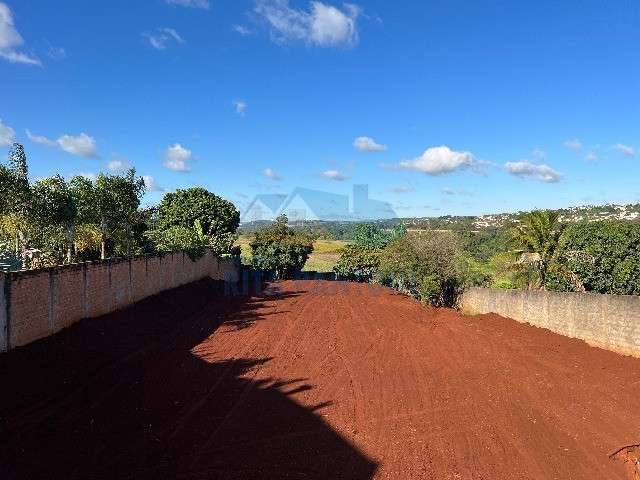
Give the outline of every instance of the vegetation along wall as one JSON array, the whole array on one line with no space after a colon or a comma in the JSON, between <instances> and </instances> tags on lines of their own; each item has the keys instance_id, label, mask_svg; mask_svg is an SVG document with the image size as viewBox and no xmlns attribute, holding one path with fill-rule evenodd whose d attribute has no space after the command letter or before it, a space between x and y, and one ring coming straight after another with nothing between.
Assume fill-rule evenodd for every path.
<instances>
[{"instance_id":1,"label":"vegetation along wall","mask_svg":"<svg viewBox=\"0 0 640 480\"><path fill-rule=\"evenodd\" d=\"M175 253L158 256L108 260L41 269L0 274L0 351L6 351L53 334L84 318L97 317L125 307L146 297L207 277L228 282L238 282L238 265L235 259L215 257L211 252L207 252L193 262L185 253Z\"/></svg>"},{"instance_id":2,"label":"vegetation along wall","mask_svg":"<svg viewBox=\"0 0 640 480\"><path fill-rule=\"evenodd\" d=\"M536 326L545 328L563 335L584 340L590 345L629 355L640 357L640 296L611 295L587 293L562 293L532 290L506 290L479 288L471 288L464 293L461 302L462 311L469 314L494 313Z\"/></svg>"}]
</instances>

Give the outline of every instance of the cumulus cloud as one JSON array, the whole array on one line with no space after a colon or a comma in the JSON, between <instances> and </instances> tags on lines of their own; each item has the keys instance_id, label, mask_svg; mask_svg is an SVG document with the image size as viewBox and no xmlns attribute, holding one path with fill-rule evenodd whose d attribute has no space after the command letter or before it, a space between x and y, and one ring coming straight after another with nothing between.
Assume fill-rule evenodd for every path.
<instances>
[{"instance_id":1,"label":"cumulus cloud","mask_svg":"<svg viewBox=\"0 0 640 480\"><path fill-rule=\"evenodd\" d=\"M327 179L335 181L343 181L347 179L348 177L344 175L344 174L337 170L327 170L323 172L319 175Z\"/></svg>"},{"instance_id":2,"label":"cumulus cloud","mask_svg":"<svg viewBox=\"0 0 640 480\"><path fill-rule=\"evenodd\" d=\"M407 193L412 191L413 190L409 187L405 186L395 186L391 188L391 192L400 194L403 193Z\"/></svg>"},{"instance_id":3,"label":"cumulus cloud","mask_svg":"<svg viewBox=\"0 0 640 480\"><path fill-rule=\"evenodd\" d=\"M96 141L94 138L84 133L75 136L66 134L61 136L55 141L44 136L36 135L27 129L26 134L30 141L50 147L58 148L70 154L92 159L99 158Z\"/></svg>"},{"instance_id":4,"label":"cumulus cloud","mask_svg":"<svg viewBox=\"0 0 640 480\"><path fill-rule=\"evenodd\" d=\"M68 135L63 135L57 139L58 146L64 151L73 155L89 158L98 158L97 148L95 139L85 133L76 136Z\"/></svg>"},{"instance_id":5,"label":"cumulus cloud","mask_svg":"<svg viewBox=\"0 0 640 480\"><path fill-rule=\"evenodd\" d=\"M598 159L597 155L593 152L588 152L584 159L590 162L596 161Z\"/></svg>"},{"instance_id":6,"label":"cumulus cloud","mask_svg":"<svg viewBox=\"0 0 640 480\"><path fill-rule=\"evenodd\" d=\"M356 138L353 143L354 147L358 150L362 152L379 152L387 150L387 146L378 143L372 138L364 136Z\"/></svg>"},{"instance_id":7,"label":"cumulus cloud","mask_svg":"<svg viewBox=\"0 0 640 480\"><path fill-rule=\"evenodd\" d=\"M546 164L534 164L527 160L524 160L516 162L508 162L504 165L509 174L525 178L529 178L546 183L557 183L562 177L562 175Z\"/></svg>"},{"instance_id":8,"label":"cumulus cloud","mask_svg":"<svg viewBox=\"0 0 640 480\"><path fill-rule=\"evenodd\" d=\"M209 0L166 0L166 3L170 5L174 5L192 8L206 9L210 9L210 4Z\"/></svg>"},{"instance_id":9,"label":"cumulus cloud","mask_svg":"<svg viewBox=\"0 0 640 480\"><path fill-rule=\"evenodd\" d=\"M143 175L142 177L144 181L146 188L147 192L164 192L167 190L166 189L160 186L152 176L147 175Z\"/></svg>"},{"instance_id":10,"label":"cumulus cloud","mask_svg":"<svg viewBox=\"0 0 640 480\"><path fill-rule=\"evenodd\" d=\"M171 28L159 28L156 33L144 33L142 34L148 41L150 45L154 48L158 50L162 50L166 49L168 43L185 43L184 39L180 36L176 30Z\"/></svg>"},{"instance_id":11,"label":"cumulus cloud","mask_svg":"<svg viewBox=\"0 0 640 480\"><path fill-rule=\"evenodd\" d=\"M248 105L245 101L239 100L233 102L233 106L236 113L241 116L244 116Z\"/></svg>"},{"instance_id":12,"label":"cumulus cloud","mask_svg":"<svg viewBox=\"0 0 640 480\"><path fill-rule=\"evenodd\" d=\"M30 65L36 65L41 66L40 59L16 50L24 44L24 40L18 31L16 30L12 13L7 4L0 1L0 57L12 63L20 63Z\"/></svg>"},{"instance_id":13,"label":"cumulus cloud","mask_svg":"<svg viewBox=\"0 0 640 480\"><path fill-rule=\"evenodd\" d=\"M15 131L10 127L2 122L0 118L0 146L8 146L12 144L15 140Z\"/></svg>"},{"instance_id":14,"label":"cumulus cloud","mask_svg":"<svg viewBox=\"0 0 640 480\"><path fill-rule=\"evenodd\" d=\"M186 172L190 171L190 167L188 163L192 158L192 151L184 147L178 143L177 143L172 146L168 147L165 154L165 159L164 166L171 170L181 172Z\"/></svg>"},{"instance_id":15,"label":"cumulus cloud","mask_svg":"<svg viewBox=\"0 0 640 480\"><path fill-rule=\"evenodd\" d=\"M262 171L264 176L272 180L277 181L281 180L281 177L271 168L267 168Z\"/></svg>"},{"instance_id":16,"label":"cumulus cloud","mask_svg":"<svg viewBox=\"0 0 640 480\"><path fill-rule=\"evenodd\" d=\"M580 151L583 147L582 143L579 139L575 138L574 139L570 139L564 142L564 146L569 149L576 151Z\"/></svg>"},{"instance_id":17,"label":"cumulus cloud","mask_svg":"<svg viewBox=\"0 0 640 480\"><path fill-rule=\"evenodd\" d=\"M131 168L131 166L128 161L124 158L119 157L115 157L110 161L108 162L107 166L108 170L114 173L121 173Z\"/></svg>"},{"instance_id":18,"label":"cumulus cloud","mask_svg":"<svg viewBox=\"0 0 640 480\"><path fill-rule=\"evenodd\" d=\"M613 148L615 150L621 154L628 157L633 157L637 154L636 153L634 148L630 146L618 143L619 144L614 145Z\"/></svg>"},{"instance_id":19,"label":"cumulus cloud","mask_svg":"<svg viewBox=\"0 0 640 480\"><path fill-rule=\"evenodd\" d=\"M345 46L355 45L358 41L357 19L361 11L359 7L353 4L345 3L342 9L317 1L312 1L310 11L291 8L288 0L256 0L255 12L268 23L271 29L272 38L277 42L298 41L325 47L344 45Z\"/></svg>"},{"instance_id":20,"label":"cumulus cloud","mask_svg":"<svg viewBox=\"0 0 640 480\"><path fill-rule=\"evenodd\" d=\"M460 152L452 150L447 146L441 146L428 148L420 157L410 160L400 162L400 167L402 168L420 171L430 175L440 175L449 173L469 167L477 167L479 163L471 152Z\"/></svg>"},{"instance_id":21,"label":"cumulus cloud","mask_svg":"<svg viewBox=\"0 0 640 480\"><path fill-rule=\"evenodd\" d=\"M35 135L28 129L26 129L26 134L29 140L33 142L51 147L55 147L58 145L55 141L48 138L44 136Z\"/></svg>"}]
</instances>

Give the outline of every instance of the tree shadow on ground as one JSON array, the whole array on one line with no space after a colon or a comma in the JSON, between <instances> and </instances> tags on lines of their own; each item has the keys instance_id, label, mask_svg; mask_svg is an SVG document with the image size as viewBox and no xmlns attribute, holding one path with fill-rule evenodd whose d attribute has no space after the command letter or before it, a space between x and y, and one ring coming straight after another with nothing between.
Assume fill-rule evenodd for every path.
<instances>
[{"instance_id":1,"label":"tree shadow on ground","mask_svg":"<svg viewBox=\"0 0 640 480\"><path fill-rule=\"evenodd\" d=\"M329 404L331 400L312 407L299 406L290 395L313 388L304 378L256 380L250 373L272 359L266 358L231 358L210 363L193 354L191 350L224 323L238 321L244 329L259 321L269 321L268 314L258 312L262 299L221 297L219 283L206 280L149 298L124 311L81 322L55 336L0 356L0 479L157 479L164 478L187 479L310 479L369 479L374 475L377 465L330 427L316 412Z\"/></svg>"}]
</instances>

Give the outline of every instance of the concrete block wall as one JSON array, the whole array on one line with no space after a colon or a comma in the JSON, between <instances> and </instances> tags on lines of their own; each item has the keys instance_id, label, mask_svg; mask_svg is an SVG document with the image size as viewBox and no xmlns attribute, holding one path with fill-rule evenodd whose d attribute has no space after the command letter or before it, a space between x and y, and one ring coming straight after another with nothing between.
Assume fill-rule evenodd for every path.
<instances>
[{"instance_id":1,"label":"concrete block wall","mask_svg":"<svg viewBox=\"0 0 640 480\"><path fill-rule=\"evenodd\" d=\"M464 313L471 314L495 313L522 322L547 329L569 337L581 339L591 345L624 354L640 357L640 297L583 293L564 293L524 290L508 290L477 288L471 288L465 292L461 300L461 308Z\"/></svg>"},{"instance_id":2,"label":"concrete block wall","mask_svg":"<svg viewBox=\"0 0 640 480\"><path fill-rule=\"evenodd\" d=\"M210 251L194 262L186 254L176 253L159 256L109 260L27 271L0 273L0 352L24 345L53 334L85 318L97 317L123 308L149 296L207 277L228 282L237 282L239 278L239 265L235 259L215 257Z\"/></svg>"}]
</instances>

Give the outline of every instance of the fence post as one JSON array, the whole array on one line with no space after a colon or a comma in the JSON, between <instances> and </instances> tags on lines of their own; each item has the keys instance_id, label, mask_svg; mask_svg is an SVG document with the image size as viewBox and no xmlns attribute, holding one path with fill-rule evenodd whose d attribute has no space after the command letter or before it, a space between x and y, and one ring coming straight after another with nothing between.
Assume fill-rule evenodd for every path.
<instances>
[{"instance_id":1,"label":"fence post","mask_svg":"<svg viewBox=\"0 0 640 480\"><path fill-rule=\"evenodd\" d=\"M9 333L8 302L8 298L7 300L9 283L7 279L7 274L0 272L0 352L6 352L9 348Z\"/></svg>"}]
</instances>

